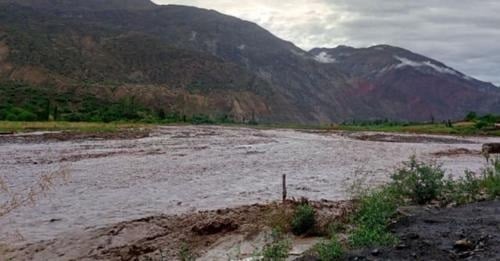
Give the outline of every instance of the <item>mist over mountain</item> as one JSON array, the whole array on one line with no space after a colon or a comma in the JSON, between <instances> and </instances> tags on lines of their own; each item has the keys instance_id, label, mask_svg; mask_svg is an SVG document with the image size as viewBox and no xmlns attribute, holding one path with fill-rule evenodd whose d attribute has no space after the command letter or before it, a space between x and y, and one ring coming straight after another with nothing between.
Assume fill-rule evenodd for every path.
<instances>
[{"instance_id":1,"label":"mist over mountain","mask_svg":"<svg viewBox=\"0 0 500 261\"><path fill-rule=\"evenodd\" d=\"M381 46L359 49L344 46L330 49L315 49L307 52L286 41L278 38L258 25L213 11L183 6L158 6L147 0L108 1L104 0L79 1L61 0L0 0L0 79L5 82L20 81L36 86L80 95L84 92L106 100L119 100L130 96L146 108L189 115L202 114L217 117L223 115L242 121L251 119L263 122L327 123L354 120L387 119L417 121L459 119L472 110L481 113L500 112L500 88L467 76L437 61L397 47ZM77 102L64 109L69 113L84 106Z\"/></svg>"}]
</instances>

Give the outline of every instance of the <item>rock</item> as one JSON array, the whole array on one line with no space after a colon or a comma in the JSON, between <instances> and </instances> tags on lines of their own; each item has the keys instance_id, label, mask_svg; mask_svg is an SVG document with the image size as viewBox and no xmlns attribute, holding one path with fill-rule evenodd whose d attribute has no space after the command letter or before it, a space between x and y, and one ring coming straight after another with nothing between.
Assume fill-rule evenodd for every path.
<instances>
[{"instance_id":1,"label":"rock","mask_svg":"<svg viewBox=\"0 0 500 261\"><path fill-rule=\"evenodd\" d=\"M466 251L473 250L475 247L474 243L466 239L462 239L457 241L454 243L454 248L459 251Z\"/></svg>"},{"instance_id":2,"label":"rock","mask_svg":"<svg viewBox=\"0 0 500 261\"><path fill-rule=\"evenodd\" d=\"M462 258L466 258L471 256L475 253L468 251L464 252L463 252L459 254L458 253L458 257L464 259Z\"/></svg>"},{"instance_id":3,"label":"rock","mask_svg":"<svg viewBox=\"0 0 500 261\"><path fill-rule=\"evenodd\" d=\"M403 243L398 245L397 244L396 249L400 250L409 248L409 246Z\"/></svg>"},{"instance_id":4,"label":"rock","mask_svg":"<svg viewBox=\"0 0 500 261\"><path fill-rule=\"evenodd\" d=\"M374 256L378 256L380 254L380 250L379 249L375 249L370 253Z\"/></svg>"}]
</instances>

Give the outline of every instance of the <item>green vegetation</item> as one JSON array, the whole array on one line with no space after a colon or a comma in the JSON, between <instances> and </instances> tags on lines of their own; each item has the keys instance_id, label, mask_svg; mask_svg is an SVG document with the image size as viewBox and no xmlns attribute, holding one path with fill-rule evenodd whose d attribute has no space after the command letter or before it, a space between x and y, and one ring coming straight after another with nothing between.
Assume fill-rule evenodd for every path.
<instances>
[{"instance_id":1,"label":"green vegetation","mask_svg":"<svg viewBox=\"0 0 500 261\"><path fill-rule=\"evenodd\" d=\"M357 195L354 201L354 210L346 226L347 240L343 245L335 235L339 229L332 229L333 235L330 239L317 244L310 252L320 260L337 260L341 259L346 249L385 246L395 245L399 240L390 232L389 227L398 216L398 208L412 204L437 204L441 206L450 204L457 205L475 202L484 198L494 199L500 196L500 159L490 161L488 166L478 175L469 171L462 177L454 179L450 177L445 177L445 172L439 165L426 163L419 161L412 156L409 161L404 163L402 167L393 174L390 182L384 186L375 189L367 190Z\"/></svg>"},{"instance_id":2,"label":"green vegetation","mask_svg":"<svg viewBox=\"0 0 500 261\"><path fill-rule=\"evenodd\" d=\"M315 211L313 207L308 204L301 204L303 205L299 205L295 211L292 221L291 225L292 231L295 235L300 235L304 234L308 232L314 227L315 223Z\"/></svg>"},{"instance_id":3,"label":"green vegetation","mask_svg":"<svg viewBox=\"0 0 500 261\"><path fill-rule=\"evenodd\" d=\"M398 205L398 198L390 186L388 187L372 191L360 197L359 201L357 204L357 210L353 217L353 223L355 227L349 237L351 245L355 247L365 247L376 245L388 245L396 241L395 239L387 229L390 221L394 216Z\"/></svg>"},{"instance_id":4,"label":"green vegetation","mask_svg":"<svg viewBox=\"0 0 500 261\"><path fill-rule=\"evenodd\" d=\"M284 260L288 257L288 253L290 249L291 245L290 241L284 235L280 229L273 229L271 236L271 242L265 246L262 252L262 256L264 261L277 261Z\"/></svg>"},{"instance_id":5,"label":"green vegetation","mask_svg":"<svg viewBox=\"0 0 500 261\"><path fill-rule=\"evenodd\" d=\"M424 204L428 203L432 200L437 199L440 194L441 194L444 187L444 181L445 171L439 166L432 164L427 164L417 161L415 157L412 157L409 162L404 163L405 167L398 170L392 177L392 186L400 196L410 199L413 203L420 204Z\"/></svg>"},{"instance_id":6,"label":"green vegetation","mask_svg":"<svg viewBox=\"0 0 500 261\"><path fill-rule=\"evenodd\" d=\"M126 129L148 128L152 126L148 124L138 123L111 123L89 122L57 122L53 121L49 122L20 122L0 121L0 132L15 132L38 131L61 131L84 132L82 133L91 132L114 132Z\"/></svg>"},{"instance_id":7,"label":"green vegetation","mask_svg":"<svg viewBox=\"0 0 500 261\"><path fill-rule=\"evenodd\" d=\"M401 122L396 122L385 120L362 122L347 122L338 126L334 126L333 129L351 131L369 131L392 132L423 133L421 134L439 134L462 135L485 135L500 136L500 130L495 129L495 123L500 121L500 116L496 116L490 114L479 117L476 113L470 113L465 117L465 121L452 123L451 121L447 121L440 123L423 123Z\"/></svg>"},{"instance_id":8,"label":"green vegetation","mask_svg":"<svg viewBox=\"0 0 500 261\"><path fill-rule=\"evenodd\" d=\"M454 204L461 205L474 202L479 200L481 196L481 179L477 178L473 172L466 171L464 176L457 179L448 179L444 181L444 186L442 190L441 200L442 204Z\"/></svg>"},{"instance_id":9,"label":"green vegetation","mask_svg":"<svg viewBox=\"0 0 500 261\"><path fill-rule=\"evenodd\" d=\"M115 122L129 122L152 123L166 124L171 123L183 123L198 124L235 123L228 115L223 114L216 117L201 114L189 115L183 115L176 111L167 112L161 108L148 108L138 102L138 99L132 96L115 101L104 96L100 97L88 91L81 89L79 91L75 90L55 91L56 88L52 86L41 86L36 88L24 83L16 82L4 82L0 84L0 121L20 121L24 122L35 121L56 121L79 122L102 122L106 123Z\"/></svg>"},{"instance_id":10,"label":"green vegetation","mask_svg":"<svg viewBox=\"0 0 500 261\"><path fill-rule=\"evenodd\" d=\"M328 261L339 260L344 254L344 250L342 245L338 239L334 236L333 236L328 240L324 241L316 245L313 249L313 253L318 257L320 261Z\"/></svg>"},{"instance_id":11,"label":"green vegetation","mask_svg":"<svg viewBox=\"0 0 500 261\"><path fill-rule=\"evenodd\" d=\"M486 194L492 199L494 199L500 197L500 159L496 159L492 160L490 166L489 166L483 171L483 175L482 179L480 183L480 187L484 188Z\"/></svg>"},{"instance_id":12,"label":"green vegetation","mask_svg":"<svg viewBox=\"0 0 500 261\"><path fill-rule=\"evenodd\" d=\"M181 247L181 248L178 255L180 261L194 261L195 259L194 255L192 254L190 249L189 248L187 244L183 244Z\"/></svg>"}]
</instances>

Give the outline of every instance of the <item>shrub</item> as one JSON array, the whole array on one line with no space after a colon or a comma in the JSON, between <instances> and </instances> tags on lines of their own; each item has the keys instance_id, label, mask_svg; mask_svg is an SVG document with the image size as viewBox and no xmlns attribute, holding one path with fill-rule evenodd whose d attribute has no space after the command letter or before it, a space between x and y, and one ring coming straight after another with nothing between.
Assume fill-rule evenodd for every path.
<instances>
[{"instance_id":1,"label":"shrub","mask_svg":"<svg viewBox=\"0 0 500 261\"><path fill-rule=\"evenodd\" d=\"M472 121L476 120L478 116L476 112L470 112L466 115L465 120L468 121Z\"/></svg>"},{"instance_id":2,"label":"shrub","mask_svg":"<svg viewBox=\"0 0 500 261\"><path fill-rule=\"evenodd\" d=\"M280 229L273 229L271 236L271 242L265 246L262 252L262 256L264 261L277 261L284 260L288 257L288 253L291 245L289 240L286 238L284 236Z\"/></svg>"},{"instance_id":3,"label":"shrub","mask_svg":"<svg viewBox=\"0 0 500 261\"><path fill-rule=\"evenodd\" d=\"M336 237L332 237L330 240L319 243L314 247L313 252L316 254L320 261L329 261L338 260L343 256L344 252L342 244L340 243Z\"/></svg>"},{"instance_id":4,"label":"shrub","mask_svg":"<svg viewBox=\"0 0 500 261\"><path fill-rule=\"evenodd\" d=\"M354 215L353 220L356 227L350 236L350 241L353 246L358 247L382 245L387 245L392 243L396 240L387 229L391 218L393 217L396 211L398 203L398 200L392 187L390 186L381 189L372 191L359 199L356 212Z\"/></svg>"},{"instance_id":5,"label":"shrub","mask_svg":"<svg viewBox=\"0 0 500 261\"><path fill-rule=\"evenodd\" d=\"M483 172L483 180L481 181L481 185L490 198L495 198L500 196L500 158L498 158L491 161L491 165L484 169Z\"/></svg>"},{"instance_id":6,"label":"shrub","mask_svg":"<svg viewBox=\"0 0 500 261\"><path fill-rule=\"evenodd\" d=\"M315 223L315 211L313 207L312 207L308 204L303 204L298 206L294 214L291 225L292 231L295 235L301 235L306 233L312 229L314 227Z\"/></svg>"},{"instance_id":7,"label":"shrub","mask_svg":"<svg viewBox=\"0 0 500 261\"><path fill-rule=\"evenodd\" d=\"M489 128L493 126L493 123L490 123L484 120L480 120L475 123L475 128L478 129L485 129Z\"/></svg>"},{"instance_id":8,"label":"shrub","mask_svg":"<svg viewBox=\"0 0 500 261\"><path fill-rule=\"evenodd\" d=\"M409 162L406 162L404 167L396 172L392 177L393 183L392 181L393 187L397 189L400 195L408 198L413 202L419 204L425 204L436 199L441 195L444 185L444 180L445 172L439 165L427 164L417 161L415 157L412 157Z\"/></svg>"},{"instance_id":9,"label":"shrub","mask_svg":"<svg viewBox=\"0 0 500 261\"><path fill-rule=\"evenodd\" d=\"M481 191L481 180L477 178L473 172L465 171L465 176L458 179L457 180L449 179L445 182L443 196L442 200L446 203L455 203L459 205L470 203L477 201Z\"/></svg>"}]
</instances>

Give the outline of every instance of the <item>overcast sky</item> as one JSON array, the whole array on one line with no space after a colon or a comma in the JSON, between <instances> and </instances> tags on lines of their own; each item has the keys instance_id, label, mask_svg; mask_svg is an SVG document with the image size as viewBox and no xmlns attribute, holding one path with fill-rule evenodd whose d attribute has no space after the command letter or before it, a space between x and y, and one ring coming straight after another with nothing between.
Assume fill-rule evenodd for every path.
<instances>
[{"instance_id":1,"label":"overcast sky","mask_svg":"<svg viewBox=\"0 0 500 261\"><path fill-rule=\"evenodd\" d=\"M159 4L180 4L212 9L257 23L281 38L294 42L298 46L308 50L314 47L334 47L341 44L357 47L365 47L377 44L388 44L406 48L441 61L458 70L482 80L492 82L500 86L500 0L383 0L378 1L370 0L254 0L247 1L241 0L153 0Z\"/></svg>"}]
</instances>

